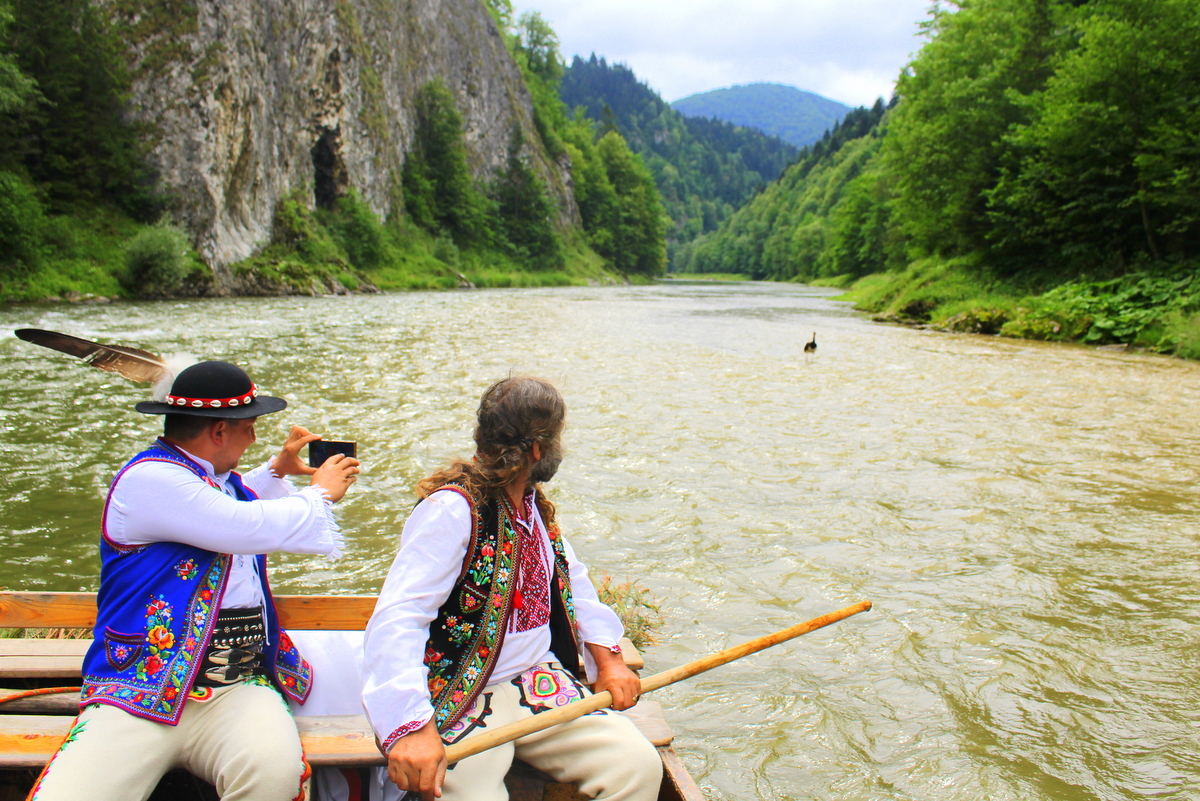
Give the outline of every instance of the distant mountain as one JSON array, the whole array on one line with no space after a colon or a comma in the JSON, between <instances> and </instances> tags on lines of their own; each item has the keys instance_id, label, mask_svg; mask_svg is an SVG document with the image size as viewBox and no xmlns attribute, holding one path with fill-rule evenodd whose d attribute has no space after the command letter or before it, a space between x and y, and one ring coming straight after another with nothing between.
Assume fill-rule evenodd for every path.
<instances>
[{"instance_id":1,"label":"distant mountain","mask_svg":"<svg viewBox=\"0 0 1200 801\"><path fill-rule=\"evenodd\" d=\"M738 125L752 127L776 136L798 147L802 147L817 142L828 129L850 112L851 108L839 102L790 86L772 83L753 83L696 94L674 101L671 107L688 117L711 117Z\"/></svg>"},{"instance_id":2,"label":"distant mountain","mask_svg":"<svg viewBox=\"0 0 1200 801\"><path fill-rule=\"evenodd\" d=\"M599 121L601 129L617 129L633 151L641 155L653 175L672 223L667 235L668 258L673 259L678 248L703 233L712 231L752 197L767 183L776 179L797 157L800 149L762 131L713 119L684 117L638 78L627 65L609 62L593 54L588 60L576 56L561 79L560 96L568 108L582 107L588 116Z\"/></svg>"}]
</instances>

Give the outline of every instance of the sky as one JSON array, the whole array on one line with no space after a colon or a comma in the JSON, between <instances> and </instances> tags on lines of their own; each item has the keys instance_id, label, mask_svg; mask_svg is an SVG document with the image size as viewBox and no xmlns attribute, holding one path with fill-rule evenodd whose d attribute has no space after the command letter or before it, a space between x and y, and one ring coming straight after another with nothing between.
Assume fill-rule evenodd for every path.
<instances>
[{"instance_id":1,"label":"sky","mask_svg":"<svg viewBox=\"0 0 1200 801\"><path fill-rule=\"evenodd\" d=\"M625 62L637 76L668 101L717 88L762 81L792 85L853 106L872 104L879 96L890 97L897 74L920 45L918 23L926 18L932 0L513 0L517 12L538 11L558 33L567 63L576 53L586 58L593 52L613 62Z\"/></svg>"}]
</instances>

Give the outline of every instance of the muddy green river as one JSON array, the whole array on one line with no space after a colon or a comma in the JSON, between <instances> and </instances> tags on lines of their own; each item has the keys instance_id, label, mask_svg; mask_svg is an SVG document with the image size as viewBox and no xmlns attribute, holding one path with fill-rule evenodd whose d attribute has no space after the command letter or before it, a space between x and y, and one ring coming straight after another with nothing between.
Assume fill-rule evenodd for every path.
<instances>
[{"instance_id":1,"label":"muddy green river","mask_svg":"<svg viewBox=\"0 0 1200 801\"><path fill-rule=\"evenodd\" d=\"M14 327L41 327L154 350L245 364L263 390L290 400L288 411L262 419L243 468L266 458L291 423L358 443L365 473L338 512L349 546L340 562L288 555L274 559L274 587L287 592L364 593L379 589L412 502L411 484L448 456L469 454L474 408L486 384L513 371L551 377L568 398L567 458L549 489L568 537L594 573L642 583L657 597L666 621L644 656L652 673L866 598L875 610L659 692L685 763L710 799L1123 799L1200 797L1200 365L1162 357L910 330L874 324L823 290L767 284L662 284L644 287L393 294L339 298L277 298L0 308L0 547L0 584L12 589L95 590L98 525L106 485L119 465L156 435L160 421L131 411L145 389L12 337ZM815 330L817 354L801 352Z\"/></svg>"}]
</instances>

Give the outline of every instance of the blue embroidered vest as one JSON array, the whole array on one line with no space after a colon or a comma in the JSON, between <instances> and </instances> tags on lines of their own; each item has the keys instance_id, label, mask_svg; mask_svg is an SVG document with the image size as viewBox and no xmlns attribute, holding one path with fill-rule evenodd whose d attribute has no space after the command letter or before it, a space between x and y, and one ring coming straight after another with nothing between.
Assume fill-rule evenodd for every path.
<instances>
[{"instance_id":1,"label":"blue embroidered vest","mask_svg":"<svg viewBox=\"0 0 1200 801\"><path fill-rule=\"evenodd\" d=\"M454 484L442 488L458 492L466 498L472 510L473 529L461 575L432 623L424 657L436 726L443 732L459 720L485 686L496 663L513 609L522 541L512 521L513 512L507 498L495 498L480 507L468 493ZM579 648L570 583L569 566L557 524L549 524L548 531L554 556L554 580L551 587L551 650L568 671L578 672Z\"/></svg>"},{"instance_id":2,"label":"blue embroidered vest","mask_svg":"<svg viewBox=\"0 0 1200 801\"><path fill-rule=\"evenodd\" d=\"M111 704L139 717L171 725L177 724L208 646L229 575L231 556L169 541L127 547L110 540L102 522L101 553L101 580L94 640L85 657L81 707L95 703ZM257 566L265 602L264 611L268 637L264 649L266 672L279 691L302 704L311 690L312 670L280 627L266 576L266 555L257 555ZM161 439L152 447L136 456L115 476L108 495L129 468L145 461L164 461L186 468L220 492L202 467ZM251 501L257 499L234 472L229 479L239 501Z\"/></svg>"}]
</instances>

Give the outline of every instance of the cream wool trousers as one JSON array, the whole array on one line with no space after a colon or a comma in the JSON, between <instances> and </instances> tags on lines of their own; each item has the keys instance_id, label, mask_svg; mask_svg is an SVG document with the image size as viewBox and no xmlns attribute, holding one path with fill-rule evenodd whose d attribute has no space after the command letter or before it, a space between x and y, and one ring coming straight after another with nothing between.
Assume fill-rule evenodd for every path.
<instances>
[{"instance_id":1,"label":"cream wool trousers","mask_svg":"<svg viewBox=\"0 0 1200 801\"><path fill-rule=\"evenodd\" d=\"M663 766L656 750L628 717L608 710L604 710L497 747L459 762L447 771L441 801L508 801L503 779L515 756L562 782L576 782L585 796L606 801L654 801L658 798ZM442 737L449 744L564 704L591 693L557 663L542 664L511 680L487 686L462 720Z\"/></svg>"},{"instance_id":2,"label":"cream wool trousers","mask_svg":"<svg viewBox=\"0 0 1200 801\"><path fill-rule=\"evenodd\" d=\"M81 712L64 747L55 755L29 796L29 801L139 801L150 796L162 775L175 768L182 768L214 785L223 801L295 801L307 772L294 719L279 693L271 687L242 683L216 689L207 701L188 700L177 727L142 719L111 705L90 705Z\"/></svg>"}]
</instances>

